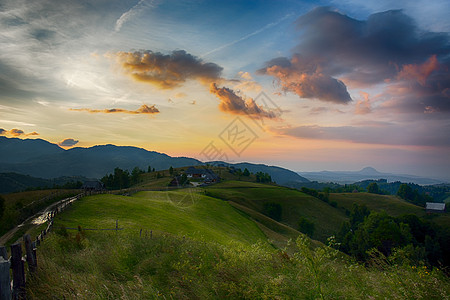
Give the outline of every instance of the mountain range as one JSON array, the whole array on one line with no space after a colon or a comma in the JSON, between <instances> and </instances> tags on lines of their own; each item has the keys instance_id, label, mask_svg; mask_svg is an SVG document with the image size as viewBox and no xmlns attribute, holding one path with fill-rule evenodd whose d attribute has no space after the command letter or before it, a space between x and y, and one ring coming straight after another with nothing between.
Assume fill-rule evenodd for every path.
<instances>
[{"instance_id":1,"label":"mountain range","mask_svg":"<svg viewBox=\"0 0 450 300\"><path fill-rule=\"evenodd\" d=\"M435 179L411 175L402 174L384 173L378 171L372 167L366 167L361 170L357 171L331 171L309 172L296 172L300 175L312 181L325 182L332 182L342 184L348 184L364 180L371 180L385 179L389 182L402 181L400 182L413 183L423 185L437 184L445 182L444 180Z\"/></svg>"},{"instance_id":2,"label":"mountain range","mask_svg":"<svg viewBox=\"0 0 450 300\"><path fill-rule=\"evenodd\" d=\"M65 150L57 145L41 139L27 139L0 137L0 173L17 173L47 179L69 176L81 176L89 178L100 178L118 168L131 170L136 166L146 171L149 165L157 170L163 170L171 167L197 166L205 163L193 158L183 157L172 157L166 154L130 146L100 145L87 148L78 147ZM288 182L301 182L309 181L294 172L283 168L258 164L245 163L231 164L224 162L214 162L226 165L233 165L237 168L247 168L252 172L265 172L270 174L273 180L280 184Z\"/></svg>"}]
</instances>

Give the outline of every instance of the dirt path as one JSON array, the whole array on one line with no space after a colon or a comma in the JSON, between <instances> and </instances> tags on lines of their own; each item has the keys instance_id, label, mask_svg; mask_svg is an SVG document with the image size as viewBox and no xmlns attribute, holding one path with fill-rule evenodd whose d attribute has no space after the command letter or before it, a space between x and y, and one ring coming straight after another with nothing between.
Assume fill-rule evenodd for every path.
<instances>
[{"instance_id":1,"label":"dirt path","mask_svg":"<svg viewBox=\"0 0 450 300\"><path fill-rule=\"evenodd\" d=\"M0 245L5 245L14 235L19 229L25 225L31 224L32 226L30 229L46 222L48 213L54 210L59 207L66 205L78 199L81 194L76 196L63 199L50 205L44 209L32 216L28 218L22 223L18 225L12 229L2 236L0 238Z\"/></svg>"}]
</instances>

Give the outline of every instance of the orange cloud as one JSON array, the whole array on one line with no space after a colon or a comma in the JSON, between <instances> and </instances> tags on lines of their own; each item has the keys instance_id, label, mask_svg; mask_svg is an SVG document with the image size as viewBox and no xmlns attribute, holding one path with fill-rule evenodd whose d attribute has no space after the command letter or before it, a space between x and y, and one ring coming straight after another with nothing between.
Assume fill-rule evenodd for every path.
<instances>
[{"instance_id":1,"label":"orange cloud","mask_svg":"<svg viewBox=\"0 0 450 300\"><path fill-rule=\"evenodd\" d=\"M135 80L150 83L162 89L171 89L179 86L186 81L190 79L197 80L204 84L208 84L220 80L220 76L223 68L213 63L207 63L183 50L173 51L169 56L158 52L147 51L125 52L119 52L115 54L118 61L127 74L134 78Z\"/></svg>"},{"instance_id":2,"label":"orange cloud","mask_svg":"<svg viewBox=\"0 0 450 300\"><path fill-rule=\"evenodd\" d=\"M117 113L138 114L156 114L160 112L155 106L156 105L149 106L144 104L141 107L134 111L132 111L124 109L117 108L109 109L104 109L102 110L85 108L75 109L71 108L70 110L73 111L85 111L91 113Z\"/></svg>"},{"instance_id":3,"label":"orange cloud","mask_svg":"<svg viewBox=\"0 0 450 300\"><path fill-rule=\"evenodd\" d=\"M352 100L344 83L340 80L332 77L322 70L322 68L318 62L304 57L298 54L294 54L290 60L284 57L274 59L266 63L266 67L257 71L258 73L273 76L281 87L282 92L291 92L296 94L301 98L317 99L323 101L346 104Z\"/></svg>"},{"instance_id":4,"label":"orange cloud","mask_svg":"<svg viewBox=\"0 0 450 300\"><path fill-rule=\"evenodd\" d=\"M358 114L367 114L371 112L372 111L369 98L369 94L365 92L360 92L360 93L363 98L363 100L361 100L357 101L355 109L355 113Z\"/></svg>"},{"instance_id":5,"label":"orange cloud","mask_svg":"<svg viewBox=\"0 0 450 300\"><path fill-rule=\"evenodd\" d=\"M237 95L233 90L225 87L219 88L214 82L210 86L210 92L219 98L221 101L219 105L219 109L224 112L233 113L231 114L247 115L253 118L261 118L261 117L273 119L277 118L277 115L272 111L268 111L263 108L257 104L252 98L245 100L241 97Z\"/></svg>"},{"instance_id":6,"label":"orange cloud","mask_svg":"<svg viewBox=\"0 0 450 300\"><path fill-rule=\"evenodd\" d=\"M432 72L439 69L440 67L439 63L437 59L436 55L432 55L427 61L420 65L415 64L411 64L403 65L402 69L399 73L397 77L400 79L412 80L416 80L420 85L425 86L427 79Z\"/></svg>"},{"instance_id":7,"label":"orange cloud","mask_svg":"<svg viewBox=\"0 0 450 300\"><path fill-rule=\"evenodd\" d=\"M240 71L238 74L240 78L239 80L236 80L232 83L236 83L238 84L233 87L234 90L238 90L243 92L246 93L252 92L257 93L261 92L262 88L260 84L258 82L254 81L251 75L247 72Z\"/></svg>"},{"instance_id":8,"label":"orange cloud","mask_svg":"<svg viewBox=\"0 0 450 300\"><path fill-rule=\"evenodd\" d=\"M22 130L14 128L10 130L9 131L2 128L0 128L0 135L8 135L16 137L23 136L36 136L40 134L36 132L26 133Z\"/></svg>"}]
</instances>

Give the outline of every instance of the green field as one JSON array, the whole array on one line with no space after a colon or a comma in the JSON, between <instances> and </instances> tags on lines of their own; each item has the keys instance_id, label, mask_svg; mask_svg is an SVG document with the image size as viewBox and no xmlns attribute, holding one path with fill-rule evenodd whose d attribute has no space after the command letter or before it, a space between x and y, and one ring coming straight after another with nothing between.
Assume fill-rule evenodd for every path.
<instances>
[{"instance_id":1,"label":"green field","mask_svg":"<svg viewBox=\"0 0 450 300\"><path fill-rule=\"evenodd\" d=\"M207 193L213 197L233 202L257 212L263 212L264 203L272 202L280 204L282 208L281 218L280 222L285 224L294 229L298 229L298 222L300 217L304 217L311 221L315 224L315 230L313 238L323 242L337 231L341 223L345 221L347 218L343 210L337 209L325 202L296 190L278 186L234 181L227 181L206 188Z\"/></svg>"},{"instance_id":2,"label":"green field","mask_svg":"<svg viewBox=\"0 0 450 300\"><path fill-rule=\"evenodd\" d=\"M266 240L264 235L254 222L244 216L227 203L201 194L201 190L189 189L188 191L184 190L164 192L155 191L147 192L140 192L132 196L100 195L86 197L74 204L72 209L56 219L55 226L63 224L67 227L98 228L114 228L117 219L120 227L125 229L120 233L138 235L141 229L149 231L164 232L217 242L224 244L239 242L246 245Z\"/></svg>"},{"instance_id":3,"label":"green field","mask_svg":"<svg viewBox=\"0 0 450 300\"><path fill-rule=\"evenodd\" d=\"M270 238L280 234L252 221L249 216L258 218L257 212L246 207L235 208L241 206L235 202L229 202L205 196L202 189L182 189L177 191L163 192L159 191L141 192L131 196L103 195L89 196L78 201L56 217L53 230L38 249L38 276L30 276L27 285L27 293L31 299L250 299L357 299L365 298L382 299L407 299L411 298L436 299L447 299L450 295L450 285L447 277L438 269L414 268L407 265L394 265L382 257L375 256L368 267L358 264L330 247L311 247L311 241L303 235L290 244L291 251L276 249L269 244L264 233ZM224 183L215 187L216 192L226 185L232 189L233 184L238 189L227 195L243 197L245 188L252 196L276 196L279 190L279 198L306 203L313 200L298 192L271 186L260 186L253 184ZM87 229L114 228L117 220L121 231L92 231ZM287 225L277 224L289 232ZM79 230L63 229L79 226Z\"/></svg>"},{"instance_id":4,"label":"green field","mask_svg":"<svg viewBox=\"0 0 450 300\"><path fill-rule=\"evenodd\" d=\"M435 214L427 214L424 208L410 203L396 196L386 195L379 195L367 193L334 193L330 195L330 201L336 201L340 207L350 210L352 209L353 204L366 205L369 210L378 211L378 212L383 211L392 216L396 217L407 214L413 214L428 219L438 225L447 230L450 226L450 212Z\"/></svg>"},{"instance_id":5,"label":"green field","mask_svg":"<svg viewBox=\"0 0 450 300\"><path fill-rule=\"evenodd\" d=\"M330 200L337 202L339 206L343 207L349 210L351 210L354 203L361 205L366 205L369 210L380 211L384 210L390 215L395 217L400 216L406 214L414 214L420 217L426 216L425 209L416 205L410 203L396 196L386 195L380 195L368 193L332 193L330 196Z\"/></svg>"}]
</instances>

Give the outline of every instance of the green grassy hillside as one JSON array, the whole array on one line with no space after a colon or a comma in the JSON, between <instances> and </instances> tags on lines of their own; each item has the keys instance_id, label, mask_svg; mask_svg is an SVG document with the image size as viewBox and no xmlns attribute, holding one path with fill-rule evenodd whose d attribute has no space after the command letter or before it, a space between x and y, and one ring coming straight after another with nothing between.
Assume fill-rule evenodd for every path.
<instances>
[{"instance_id":1,"label":"green grassy hillside","mask_svg":"<svg viewBox=\"0 0 450 300\"><path fill-rule=\"evenodd\" d=\"M63 225L67 227L98 228L114 228L117 219L120 227L124 228L123 232L127 234L138 234L140 230L165 232L213 241L225 244L233 242L239 242L245 244L252 244L265 239L264 235L254 222L244 216L226 202L200 194L200 190L191 189L163 192L154 191L150 192L140 192L132 196L100 195L86 197L75 203L73 208L57 218L55 226Z\"/></svg>"},{"instance_id":2,"label":"green grassy hillside","mask_svg":"<svg viewBox=\"0 0 450 300\"><path fill-rule=\"evenodd\" d=\"M315 231L312 238L325 242L328 237L334 234L342 222L346 220L347 218L343 210L337 209L325 202L296 190L278 186L274 186L261 184L235 181L226 181L206 188L208 195L221 199L234 202L257 212L264 212L264 204L269 202L280 204L282 208L281 218L280 222L286 224L295 229L298 229L298 222L301 217L307 218L315 224Z\"/></svg>"},{"instance_id":3,"label":"green grassy hillside","mask_svg":"<svg viewBox=\"0 0 450 300\"><path fill-rule=\"evenodd\" d=\"M405 201L397 196L372 194L368 193L334 193L330 195L330 201L336 201L340 207L351 210L354 203L361 205L366 205L369 210L378 211L386 211L387 214L396 217L407 214L413 214L430 220L443 228L450 228L450 212L435 214L427 214L424 208Z\"/></svg>"},{"instance_id":4,"label":"green grassy hillside","mask_svg":"<svg viewBox=\"0 0 450 300\"><path fill-rule=\"evenodd\" d=\"M406 214L414 214L420 217L426 215L424 208L410 203L396 196L386 195L380 195L368 193L334 193L330 194L330 201L336 201L340 207L347 208L345 209L351 210L354 203L361 205L366 205L369 210L380 211L384 210L390 215L394 216L398 216Z\"/></svg>"},{"instance_id":5,"label":"green grassy hillside","mask_svg":"<svg viewBox=\"0 0 450 300\"><path fill-rule=\"evenodd\" d=\"M450 294L449 280L438 269L415 268L405 265L393 265L383 258L375 255L369 267L355 263L330 247L319 247L312 249L310 240L302 235L292 245L292 254L271 247L262 232L254 222L227 202L206 196L196 190L183 189L169 192L141 192L131 196L101 195L85 197L56 217L53 234L48 235L38 250L38 276L29 276L26 290L31 299L258 299L407 299L412 298L435 299L447 299ZM256 208L271 195L283 204L299 202L298 210L305 206L321 207L303 193L271 186L260 186L253 184L224 183L208 190L242 201L253 197L252 203ZM124 229L116 232L112 231L66 230L60 227L105 228L114 228L116 218ZM245 206L244 211L255 217L257 212ZM142 227L144 232L141 238L138 233ZM147 234L153 229L152 238ZM229 194L225 188L228 184Z\"/></svg>"}]
</instances>

